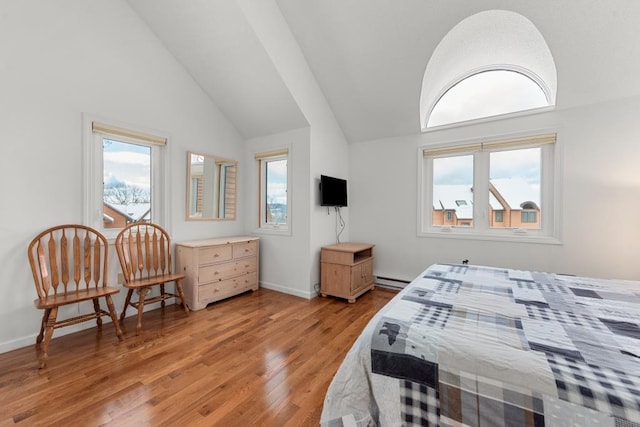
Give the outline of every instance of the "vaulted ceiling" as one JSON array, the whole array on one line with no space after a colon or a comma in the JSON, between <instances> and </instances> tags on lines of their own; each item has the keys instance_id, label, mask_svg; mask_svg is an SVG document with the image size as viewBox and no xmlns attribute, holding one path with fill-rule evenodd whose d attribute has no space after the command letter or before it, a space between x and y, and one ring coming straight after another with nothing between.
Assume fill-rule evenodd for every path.
<instances>
[{"instance_id":1,"label":"vaulted ceiling","mask_svg":"<svg viewBox=\"0 0 640 427\"><path fill-rule=\"evenodd\" d=\"M498 9L514 11L529 19L543 35L555 60L558 75L557 108L561 109L613 99L640 95L640 46L637 28L640 24L640 3L636 0L540 0L533 2L516 2L508 0L256 0L276 2L347 139L352 142L370 140L420 132L419 101L423 75L432 53L444 36L458 23L469 16L485 10ZM236 127L246 139L307 126L307 121L267 52L238 4L239 0L128 0L132 7Z\"/></svg>"}]
</instances>

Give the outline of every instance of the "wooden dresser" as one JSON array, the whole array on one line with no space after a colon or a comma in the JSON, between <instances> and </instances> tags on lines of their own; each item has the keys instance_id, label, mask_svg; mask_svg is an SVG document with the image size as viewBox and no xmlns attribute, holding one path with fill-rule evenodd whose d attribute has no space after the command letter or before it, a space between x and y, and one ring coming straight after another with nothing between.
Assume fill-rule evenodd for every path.
<instances>
[{"instance_id":1,"label":"wooden dresser","mask_svg":"<svg viewBox=\"0 0 640 427\"><path fill-rule=\"evenodd\" d=\"M259 267L259 239L255 237L239 236L176 243L176 271L185 274L183 285L187 305L192 310L199 310L205 308L207 304L227 298L250 290L254 291L258 289Z\"/></svg>"},{"instance_id":2,"label":"wooden dresser","mask_svg":"<svg viewBox=\"0 0 640 427\"><path fill-rule=\"evenodd\" d=\"M374 287L373 272L373 245L360 243L339 243L321 248L321 287L320 294L324 297L330 295L345 298L352 304L356 298Z\"/></svg>"}]
</instances>

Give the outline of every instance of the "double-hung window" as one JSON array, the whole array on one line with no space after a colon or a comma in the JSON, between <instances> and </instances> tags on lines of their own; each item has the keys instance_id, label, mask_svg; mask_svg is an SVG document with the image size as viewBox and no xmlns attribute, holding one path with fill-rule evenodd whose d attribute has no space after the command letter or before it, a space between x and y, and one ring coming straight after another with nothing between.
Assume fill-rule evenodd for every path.
<instances>
[{"instance_id":1,"label":"double-hung window","mask_svg":"<svg viewBox=\"0 0 640 427\"><path fill-rule=\"evenodd\" d=\"M558 221L557 184L554 180L557 161L556 133L540 135L425 147L421 148L421 170L419 235L431 235L558 243Z\"/></svg>"},{"instance_id":2,"label":"double-hung window","mask_svg":"<svg viewBox=\"0 0 640 427\"><path fill-rule=\"evenodd\" d=\"M128 224L138 222L153 222L166 226L168 211L168 196L165 192L167 175L165 150L168 138L128 127L117 126L100 121L85 119L84 168L84 223L99 230L109 238L114 238L119 231Z\"/></svg>"},{"instance_id":3,"label":"double-hung window","mask_svg":"<svg viewBox=\"0 0 640 427\"><path fill-rule=\"evenodd\" d=\"M259 194L259 228L265 231L279 232L288 233L290 224L290 205L289 176L290 170L288 166L289 152L287 148L256 154L255 158L258 163L260 181Z\"/></svg>"}]
</instances>

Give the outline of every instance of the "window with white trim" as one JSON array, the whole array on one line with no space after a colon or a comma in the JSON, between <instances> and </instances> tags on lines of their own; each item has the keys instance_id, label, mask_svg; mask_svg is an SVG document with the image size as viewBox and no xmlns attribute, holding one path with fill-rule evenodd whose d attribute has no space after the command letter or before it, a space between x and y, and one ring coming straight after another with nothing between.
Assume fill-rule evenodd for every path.
<instances>
[{"instance_id":1,"label":"window with white trim","mask_svg":"<svg viewBox=\"0 0 640 427\"><path fill-rule=\"evenodd\" d=\"M288 164L289 150L285 148L278 150L256 154L255 158L258 164L260 181L259 193L259 229L281 232L288 232L290 221L290 210L289 171Z\"/></svg>"},{"instance_id":2,"label":"window with white trim","mask_svg":"<svg viewBox=\"0 0 640 427\"><path fill-rule=\"evenodd\" d=\"M116 234L126 225L135 222L152 222L166 226L168 210L166 188L167 171L165 154L167 138L135 129L116 126L99 121L85 120L84 169L84 223L103 232L108 238L115 238Z\"/></svg>"},{"instance_id":3,"label":"window with white trim","mask_svg":"<svg viewBox=\"0 0 640 427\"><path fill-rule=\"evenodd\" d=\"M442 145L422 148L420 195L421 199L419 234L437 234L441 236L500 238L521 240L525 239L557 240L557 226L558 214L555 199L557 192L554 179L557 159L556 152L556 133L523 137Z\"/></svg>"},{"instance_id":4,"label":"window with white trim","mask_svg":"<svg viewBox=\"0 0 640 427\"><path fill-rule=\"evenodd\" d=\"M520 71L514 71L506 69L496 68L472 74L451 86L437 101L427 117L427 128L489 117L494 117L510 113L533 110L550 105L547 95L539 83L525 73L524 69ZM462 104L466 108L459 108Z\"/></svg>"}]
</instances>

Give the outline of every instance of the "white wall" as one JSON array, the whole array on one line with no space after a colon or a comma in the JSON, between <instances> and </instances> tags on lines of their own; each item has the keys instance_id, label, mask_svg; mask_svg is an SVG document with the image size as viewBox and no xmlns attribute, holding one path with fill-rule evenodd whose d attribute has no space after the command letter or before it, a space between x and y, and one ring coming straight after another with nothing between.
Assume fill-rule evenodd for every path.
<instances>
[{"instance_id":1,"label":"white wall","mask_svg":"<svg viewBox=\"0 0 640 427\"><path fill-rule=\"evenodd\" d=\"M304 295L315 296L315 289L320 280L320 264L319 255L321 246L335 242L335 214L327 215L326 210L318 205L318 190L317 181L321 174L332 175L348 179L348 146L347 141L330 108L295 38L283 17L277 4L272 0L262 0L258 2L247 0L238 0L240 6L257 34L283 80L309 124L309 140L306 181L306 203L308 204L309 226L305 231L309 236L305 246L297 247L296 259L302 260L302 253L307 253L304 263L309 266L304 284L299 285L305 288ZM349 240L349 230L347 226L342 235L342 239ZM348 223L348 207L343 214ZM268 279L263 276L262 280Z\"/></svg>"},{"instance_id":2,"label":"white wall","mask_svg":"<svg viewBox=\"0 0 640 427\"><path fill-rule=\"evenodd\" d=\"M32 306L36 296L26 255L26 246L39 231L56 224L82 221L82 112L164 132L170 136L168 148L171 161L171 220L169 225L174 241L244 233L244 221L206 222L185 222L186 150L193 150L241 160L238 167L243 169L243 142L238 133L124 1L117 0L103 1L70 0L51 2L27 0L4 0L0 17L0 81L2 85L0 100L0 192L2 199L0 214L0 333L0 352L34 343L42 313ZM114 279L119 265L113 256L110 265ZM116 298L117 309L121 311L124 295L122 291ZM238 199L238 214L243 217L244 199ZM245 183L240 180L238 193L243 194ZM56 335L70 332L74 328L63 328ZM92 327L87 321L81 327Z\"/></svg>"},{"instance_id":3,"label":"white wall","mask_svg":"<svg viewBox=\"0 0 640 427\"><path fill-rule=\"evenodd\" d=\"M245 228L260 238L260 286L309 299L312 295L309 288L308 275L311 260L306 255L309 244L309 231L310 225L308 184L309 180L309 128L304 128L268 136L246 140L245 168L241 171L249 185L245 194L244 201L247 207L245 219ZM275 234L261 231L258 226L259 214L259 168L254 154L284 147L289 149L288 166L291 178L288 196L289 220L289 234Z\"/></svg>"},{"instance_id":4,"label":"white wall","mask_svg":"<svg viewBox=\"0 0 640 427\"><path fill-rule=\"evenodd\" d=\"M638 167L640 156L640 97L617 101L460 128L354 144L350 145L351 207L351 239L376 243L374 274L381 276L410 280L431 264L437 262L458 262L468 258L471 263L608 278L640 279L640 264L637 260L640 249L640 173ZM562 245L514 243L417 237L417 181L418 147L431 143L541 129L558 125L558 144L563 156L563 166L561 172L563 224L562 229Z\"/></svg>"},{"instance_id":5,"label":"white wall","mask_svg":"<svg viewBox=\"0 0 640 427\"><path fill-rule=\"evenodd\" d=\"M321 174L347 179L347 194L349 204L351 195L351 183L349 179L348 164L349 149L345 138L332 115L326 118L325 126L312 126L311 131L311 158L310 168L311 180L310 184L311 204L310 254L312 262L309 274L312 290L319 289L320 277L320 247L336 243L336 213L333 208L321 207L319 203L319 182ZM350 217L349 213L350 207L341 208L342 216L345 222L345 227L340 236L340 242L350 241ZM326 110L317 114L321 117L327 114Z\"/></svg>"}]
</instances>

